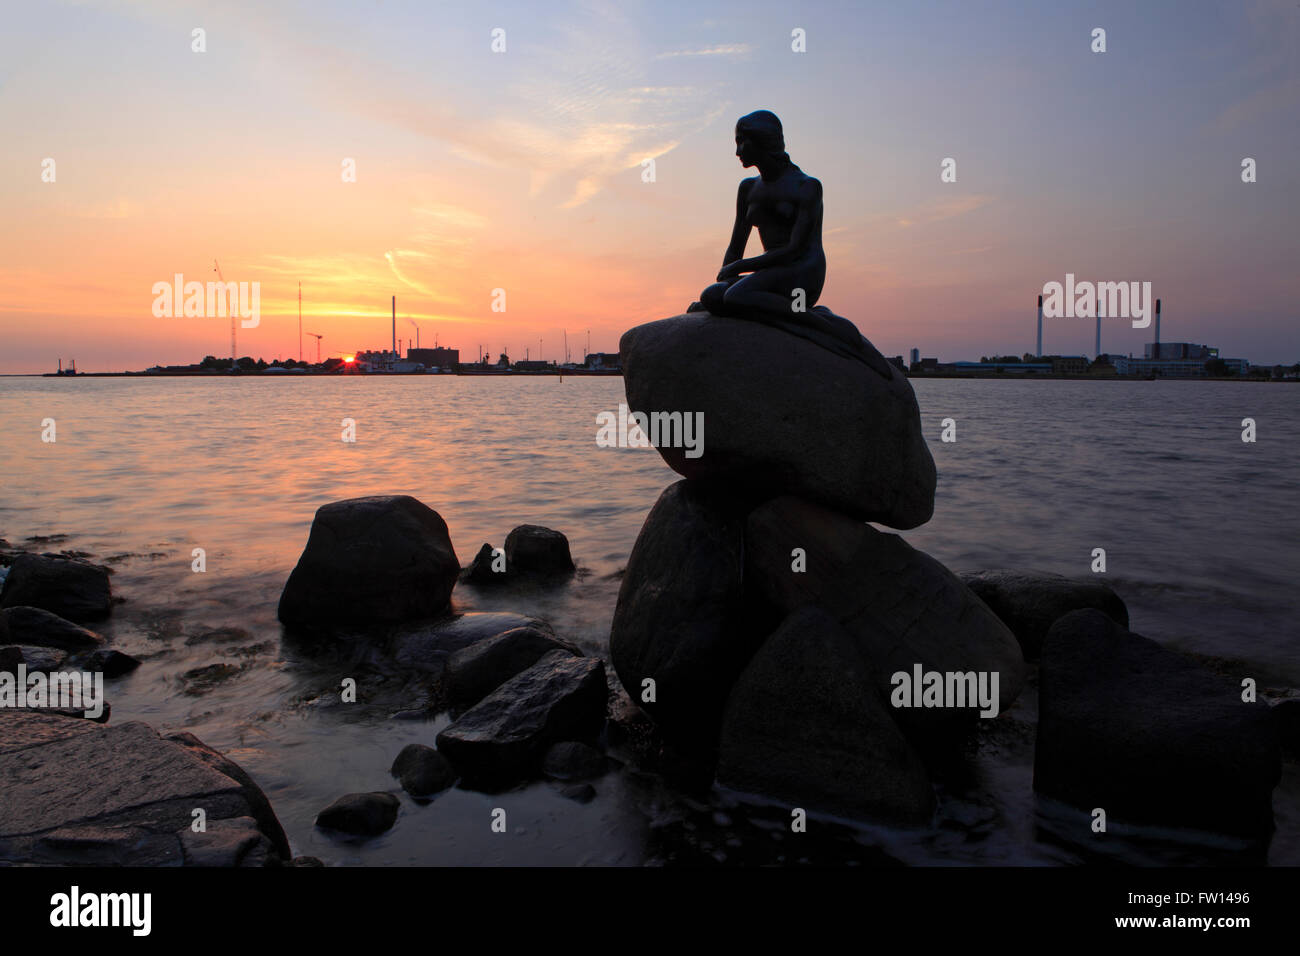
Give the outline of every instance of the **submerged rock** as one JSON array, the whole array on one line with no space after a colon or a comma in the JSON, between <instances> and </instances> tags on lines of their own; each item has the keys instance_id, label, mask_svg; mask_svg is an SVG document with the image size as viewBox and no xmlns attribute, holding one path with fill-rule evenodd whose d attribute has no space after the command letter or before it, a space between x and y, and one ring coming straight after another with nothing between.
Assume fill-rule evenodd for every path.
<instances>
[{"instance_id":1,"label":"submerged rock","mask_svg":"<svg viewBox=\"0 0 1300 956\"><path fill-rule=\"evenodd\" d=\"M744 513L727 491L681 480L665 489L649 514L635 542L621 585L609 642L612 665L631 699L649 713L669 738L711 747L730 687L765 634L748 626L742 583ZM646 680L653 681L653 699L649 699Z\"/></svg>"},{"instance_id":2,"label":"submerged rock","mask_svg":"<svg viewBox=\"0 0 1300 956\"><path fill-rule=\"evenodd\" d=\"M1129 622L1126 605L1110 587L1097 581L1077 581L1055 574L991 570L960 573L959 577L1015 634L1027 659L1037 659L1043 642L1052 624L1069 611L1092 608L1102 611L1124 628Z\"/></svg>"},{"instance_id":3,"label":"submerged rock","mask_svg":"<svg viewBox=\"0 0 1300 956\"><path fill-rule=\"evenodd\" d=\"M0 593L0 607L9 608L21 606L41 609L78 624L83 624L106 618L111 611L112 601L109 574L105 569L81 560L42 554L21 554L14 558Z\"/></svg>"},{"instance_id":4,"label":"submerged rock","mask_svg":"<svg viewBox=\"0 0 1300 956\"><path fill-rule=\"evenodd\" d=\"M286 625L330 633L342 628L389 624L439 616L446 611L460 568L445 522L436 512L409 495L354 498L323 505L316 513L305 550L285 586L279 605L279 619Z\"/></svg>"},{"instance_id":5,"label":"submerged rock","mask_svg":"<svg viewBox=\"0 0 1300 956\"><path fill-rule=\"evenodd\" d=\"M548 635L553 634L550 625L532 617L506 612L471 612L431 624L403 629L394 635L390 642L390 652L394 661L402 667L441 675L445 671L449 658L458 651L515 629L526 628Z\"/></svg>"},{"instance_id":6,"label":"submerged rock","mask_svg":"<svg viewBox=\"0 0 1300 956\"><path fill-rule=\"evenodd\" d=\"M580 657L582 653L573 645L559 639L549 632L533 627L519 627L474 643L455 652L449 657L445 676L448 698L454 708L465 709L476 703L506 681L535 664L546 653L557 650Z\"/></svg>"},{"instance_id":7,"label":"submerged rock","mask_svg":"<svg viewBox=\"0 0 1300 956\"><path fill-rule=\"evenodd\" d=\"M1025 680L1025 665L1018 642L1006 626L948 568L898 537L790 496L767 502L749 515L745 539L747 583L787 613L811 604L822 608L848 632L862 658L869 663L881 694L890 702L896 673L911 675L918 664L924 672L985 674L998 676L998 712L1011 707ZM895 718L914 743L932 735L945 737L974 718L978 709L968 708L893 708Z\"/></svg>"},{"instance_id":8,"label":"submerged rock","mask_svg":"<svg viewBox=\"0 0 1300 956\"><path fill-rule=\"evenodd\" d=\"M391 774L397 778L406 792L415 797L426 796L447 789L456 781L456 773L446 758L432 748L416 743L405 746L392 765Z\"/></svg>"},{"instance_id":9,"label":"submerged rock","mask_svg":"<svg viewBox=\"0 0 1300 956\"><path fill-rule=\"evenodd\" d=\"M227 857L228 865L261 865L289 859L288 842L264 794L241 768L189 735L164 739L142 722L112 726L42 713L0 711L0 778L5 781L4 799L0 801L0 861L70 865L179 865L195 862L185 854L195 808L204 810L209 830L225 828L225 822L251 818L261 841ZM247 831L246 821L229 826Z\"/></svg>"},{"instance_id":10,"label":"submerged rock","mask_svg":"<svg viewBox=\"0 0 1300 956\"><path fill-rule=\"evenodd\" d=\"M1105 809L1108 820L1186 828L1250 837L1264 837L1273 827L1271 796L1281 774L1277 729L1267 704L1242 702L1240 688L1204 669L1201 665L1121 626L1101 611L1090 609L1068 613L1054 623L1043 646L1040 668L1039 723L1035 755L1034 790L1083 810Z\"/></svg>"},{"instance_id":11,"label":"submerged rock","mask_svg":"<svg viewBox=\"0 0 1300 956\"><path fill-rule=\"evenodd\" d=\"M599 732L605 719L607 692L603 663L598 659L573 656L565 651L551 651L529 668L495 690L437 736L437 746L467 778L487 783L501 783L535 775L547 748L558 741L593 739Z\"/></svg>"},{"instance_id":12,"label":"submerged rock","mask_svg":"<svg viewBox=\"0 0 1300 956\"><path fill-rule=\"evenodd\" d=\"M400 801L392 794L384 792L349 793L339 798L319 813L315 821L317 826L355 835L373 836L384 832L392 827L397 817Z\"/></svg>"},{"instance_id":13,"label":"submerged rock","mask_svg":"<svg viewBox=\"0 0 1300 956\"><path fill-rule=\"evenodd\" d=\"M37 671L46 672L58 670L68 660L68 654L61 649L35 646L10 646L0 648L0 671L15 672L18 664L24 664L29 673Z\"/></svg>"},{"instance_id":14,"label":"submerged rock","mask_svg":"<svg viewBox=\"0 0 1300 956\"><path fill-rule=\"evenodd\" d=\"M896 725L879 682L849 636L832 617L817 607L806 607L793 612L759 650L740 677L728 698L719 747L718 782L733 789L762 795L795 806L856 819L875 819L914 824L929 821L935 807L934 793L923 763Z\"/></svg>"},{"instance_id":15,"label":"submerged rock","mask_svg":"<svg viewBox=\"0 0 1300 956\"><path fill-rule=\"evenodd\" d=\"M795 494L861 519L905 529L925 524L933 514L936 469L922 434L918 406L906 376L884 365L885 375L861 362L837 355L811 342L757 322L697 312L640 325L623 334L620 346L628 405L634 412L701 414L707 429L697 457L688 447L670 447L662 437L658 451L671 468L685 477L716 479L731 487L753 489L765 496ZM727 374L719 374L719 358L725 357Z\"/></svg>"},{"instance_id":16,"label":"submerged rock","mask_svg":"<svg viewBox=\"0 0 1300 956\"><path fill-rule=\"evenodd\" d=\"M108 678L116 677L132 671L139 667L141 663L138 659L119 651L109 648L101 648L91 653L84 661L84 666L90 670L102 672Z\"/></svg>"},{"instance_id":17,"label":"submerged rock","mask_svg":"<svg viewBox=\"0 0 1300 956\"><path fill-rule=\"evenodd\" d=\"M29 606L11 606L0 612L7 622L10 638L16 644L55 648L72 653L99 648L104 642L102 636L45 609Z\"/></svg>"}]
</instances>

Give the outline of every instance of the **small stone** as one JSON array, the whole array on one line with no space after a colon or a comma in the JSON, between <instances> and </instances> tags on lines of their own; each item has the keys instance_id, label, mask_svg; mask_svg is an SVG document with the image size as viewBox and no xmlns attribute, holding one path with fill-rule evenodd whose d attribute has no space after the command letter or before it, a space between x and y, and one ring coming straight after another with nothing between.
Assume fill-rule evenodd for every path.
<instances>
[{"instance_id":1,"label":"small stone","mask_svg":"<svg viewBox=\"0 0 1300 956\"><path fill-rule=\"evenodd\" d=\"M425 796L447 789L455 782L456 774L448 761L434 749L421 744L413 743L403 748L391 767L391 774L398 778L405 791L414 797Z\"/></svg>"},{"instance_id":2,"label":"small stone","mask_svg":"<svg viewBox=\"0 0 1300 956\"><path fill-rule=\"evenodd\" d=\"M385 832L392 827L397 817L400 801L393 794L384 792L349 793L339 798L318 814L315 822L317 826L356 835L375 835Z\"/></svg>"}]
</instances>

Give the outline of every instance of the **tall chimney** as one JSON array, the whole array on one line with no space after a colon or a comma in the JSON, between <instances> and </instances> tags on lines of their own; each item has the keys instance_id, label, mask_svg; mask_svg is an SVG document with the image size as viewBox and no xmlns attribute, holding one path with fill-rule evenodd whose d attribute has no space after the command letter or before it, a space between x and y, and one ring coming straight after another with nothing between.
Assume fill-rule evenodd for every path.
<instances>
[{"instance_id":1,"label":"tall chimney","mask_svg":"<svg viewBox=\"0 0 1300 956\"><path fill-rule=\"evenodd\" d=\"M1036 357L1041 357L1042 353L1042 312L1043 298L1041 294L1038 296L1037 315L1037 332Z\"/></svg>"},{"instance_id":2,"label":"tall chimney","mask_svg":"<svg viewBox=\"0 0 1300 956\"><path fill-rule=\"evenodd\" d=\"M1155 308L1155 342L1152 359L1160 359L1160 332L1161 310L1161 300L1157 298Z\"/></svg>"},{"instance_id":3,"label":"tall chimney","mask_svg":"<svg viewBox=\"0 0 1300 956\"><path fill-rule=\"evenodd\" d=\"M395 332L395 294L392 297L392 351L393 359L396 360L396 354L397 350Z\"/></svg>"}]
</instances>

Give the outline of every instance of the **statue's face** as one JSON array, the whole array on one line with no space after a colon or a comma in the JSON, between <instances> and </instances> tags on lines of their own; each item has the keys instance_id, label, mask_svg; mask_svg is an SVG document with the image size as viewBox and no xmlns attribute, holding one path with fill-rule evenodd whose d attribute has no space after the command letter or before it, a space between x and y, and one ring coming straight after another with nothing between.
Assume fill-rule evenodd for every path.
<instances>
[{"instance_id":1,"label":"statue's face","mask_svg":"<svg viewBox=\"0 0 1300 956\"><path fill-rule=\"evenodd\" d=\"M736 149L736 155L745 168L756 166L761 153L760 149L752 134L743 127L737 126L735 133Z\"/></svg>"}]
</instances>

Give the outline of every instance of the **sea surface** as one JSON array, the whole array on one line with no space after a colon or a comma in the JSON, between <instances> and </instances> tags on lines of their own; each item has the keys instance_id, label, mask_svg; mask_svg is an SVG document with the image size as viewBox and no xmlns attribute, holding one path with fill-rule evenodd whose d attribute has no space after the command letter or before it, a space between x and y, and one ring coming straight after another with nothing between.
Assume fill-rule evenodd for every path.
<instances>
[{"instance_id":1,"label":"sea surface","mask_svg":"<svg viewBox=\"0 0 1300 956\"><path fill-rule=\"evenodd\" d=\"M320 504L371 494L412 494L444 516L462 564L520 523L542 524L565 532L581 573L555 591L483 592L458 584L455 609L513 611L540 616L589 653L605 655L621 570L647 512L675 476L652 449L597 448L596 416L623 401L621 378L357 377L279 379L0 378L0 537L28 550L83 551L114 568L113 587L125 600L101 629L114 645L146 662L135 673L106 683L114 723L141 718L165 732L188 730L242 764L267 792L297 854L315 855L331 865L747 863L1069 864L1092 858L1092 851L1059 836L1032 790L1032 742L982 747L970 792L945 794L939 823L924 832L818 824L819 839L794 840L782 811L754 807L726 793L682 796L647 774L621 771L596 781L597 800L581 806L544 781L499 795L453 789L424 804L405 796L396 828L368 842L342 839L313 828L315 814L345 791L401 790L387 771L402 745L428 743L447 721L391 720L336 704L339 674L317 666L282 641L275 606ZM1094 548L1105 549L1105 580L1128 603L1132 629L1174 648L1235 662L1274 695L1300 694L1300 387L1252 383L913 380L939 476L934 518L905 537L955 570L1015 567L1091 578ZM1300 864L1300 784L1291 763L1274 797L1279 829L1266 853L1269 862ZM1137 840L1117 854L1133 862L1213 862L1218 848ZM492 833L489 817L506 808L509 834ZM1241 441L1245 417L1256 422L1257 442ZM343 419L355 420L356 443L342 442ZM194 548L206 551L206 572L191 570ZM945 418L955 420L955 442L940 441ZM57 441L42 442L44 419L54 419Z\"/></svg>"}]
</instances>

